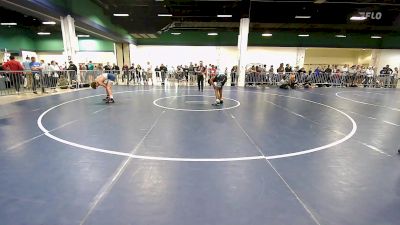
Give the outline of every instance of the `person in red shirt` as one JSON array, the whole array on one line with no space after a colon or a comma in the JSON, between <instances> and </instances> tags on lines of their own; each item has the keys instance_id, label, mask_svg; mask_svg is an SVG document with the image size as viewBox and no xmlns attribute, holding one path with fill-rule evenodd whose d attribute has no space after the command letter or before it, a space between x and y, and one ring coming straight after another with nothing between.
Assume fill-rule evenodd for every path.
<instances>
[{"instance_id":1,"label":"person in red shirt","mask_svg":"<svg viewBox=\"0 0 400 225\"><path fill-rule=\"evenodd\" d=\"M11 71L8 75L11 82L11 85L14 85L17 95L20 91L20 88L22 80L23 80L22 77L23 73L21 72L15 72L18 71L23 71L24 69L21 64L21 63L16 60L14 56L10 56L10 61L7 62L3 64L3 68L8 71Z\"/></svg>"}]
</instances>

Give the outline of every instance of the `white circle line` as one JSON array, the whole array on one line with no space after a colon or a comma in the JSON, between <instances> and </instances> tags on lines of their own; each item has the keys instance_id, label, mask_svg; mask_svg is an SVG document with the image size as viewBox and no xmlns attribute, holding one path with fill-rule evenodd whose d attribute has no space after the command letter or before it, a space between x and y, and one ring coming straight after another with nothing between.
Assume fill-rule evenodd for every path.
<instances>
[{"instance_id":1,"label":"white circle line","mask_svg":"<svg viewBox=\"0 0 400 225\"><path fill-rule=\"evenodd\" d=\"M263 159L273 159L284 158L306 154L319 151L328 148L335 146L344 142L351 138L355 133L357 129L357 125L353 118L348 115L342 111L331 106L321 103L306 99L283 95L277 94L258 92L246 91L237 91L240 92L246 92L260 94L273 95L283 97L296 99L313 103L324 106L328 108L332 109L346 116L352 123L352 131L343 138L341 139L326 145L310 149L292 153L278 155L266 156L233 157L229 158L184 158L145 156L126 153L110 150L93 147L80 144L68 141L50 134L48 130L43 126L42 121L43 117L50 111L56 108L66 104L84 99L90 98L98 96L102 96L104 94L94 95L72 100L59 104L50 108L41 114L38 119L37 122L38 127L43 131L46 136L56 141L75 147L82 149L109 154L141 159L164 161L171 161L194 162L215 162L238 161L256 160ZM117 94L122 93L137 92L135 91L125 91L114 93ZM151 91L149 90L136 90L139 91Z\"/></svg>"},{"instance_id":2,"label":"white circle line","mask_svg":"<svg viewBox=\"0 0 400 225\"><path fill-rule=\"evenodd\" d=\"M381 105L378 105L374 104L361 101L353 100L355 99L347 98L339 95L342 93L349 92L357 92L355 91L343 91L341 92L337 92L335 95L340 98L343 99L354 102L362 104L369 105L373 106L378 107L389 109L395 111L400 111L400 109L399 108L395 108Z\"/></svg>"},{"instance_id":3,"label":"white circle line","mask_svg":"<svg viewBox=\"0 0 400 225\"><path fill-rule=\"evenodd\" d=\"M206 97L216 97L214 96L196 95L182 95L180 96L172 96L162 97L157 99L153 101L153 104L157 106L158 107L165 109L179 111L186 111L193 112L191 111L198 112L203 112L218 111L227 110L239 107L240 106L240 102L234 99L226 98L223 99L227 99L236 102L236 105L229 107L224 108L208 109L189 109L175 108L171 107L163 106L157 103L159 100L172 98L181 97L193 97L197 96Z\"/></svg>"},{"instance_id":4,"label":"white circle line","mask_svg":"<svg viewBox=\"0 0 400 225\"><path fill-rule=\"evenodd\" d=\"M356 133L357 129L357 125L353 118L344 112L338 109L328 105L310 100L291 96L287 96L278 94L268 93L259 92L247 91L237 91L240 92L246 92L264 94L269 95L273 95L283 97L296 99L305 101L324 106L328 108L332 109L340 113L345 116L351 121L352 125L352 129L350 133L348 134L343 138L334 142L318 147L310 149L292 153L278 155L268 156L264 157L267 159L272 159L283 158L301 155L319 151L328 148L338 145L348 140L349 139Z\"/></svg>"}]
</instances>

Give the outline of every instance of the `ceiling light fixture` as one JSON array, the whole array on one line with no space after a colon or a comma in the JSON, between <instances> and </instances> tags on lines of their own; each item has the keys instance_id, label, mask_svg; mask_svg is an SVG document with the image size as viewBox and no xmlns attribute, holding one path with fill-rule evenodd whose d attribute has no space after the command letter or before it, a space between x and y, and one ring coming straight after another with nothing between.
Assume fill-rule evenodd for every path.
<instances>
[{"instance_id":1,"label":"ceiling light fixture","mask_svg":"<svg viewBox=\"0 0 400 225\"><path fill-rule=\"evenodd\" d=\"M352 16L350 19L350 20L355 21L362 21L368 19L364 16Z\"/></svg>"},{"instance_id":2,"label":"ceiling light fixture","mask_svg":"<svg viewBox=\"0 0 400 225\"><path fill-rule=\"evenodd\" d=\"M270 33L263 33L262 36L267 37L271 37L273 35Z\"/></svg>"},{"instance_id":3,"label":"ceiling light fixture","mask_svg":"<svg viewBox=\"0 0 400 225\"><path fill-rule=\"evenodd\" d=\"M18 24L16 23L0 23L1 25L8 26L14 26Z\"/></svg>"},{"instance_id":4,"label":"ceiling light fixture","mask_svg":"<svg viewBox=\"0 0 400 225\"><path fill-rule=\"evenodd\" d=\"M182 33L174 32L170 34L174 35L180 35Z\"/></svg>"},{"instance_id":5,"label":"ceiling light fixture","mask_svg":"<svg viewBox=\"0 0 400 225\"><path fill-rule=\"evenodd\" d=\"M372 39L381 39L383 37L379 36L371 36Z\"/></svg>"},{"instance_id":6,"label":"ceiling light fixture","mask_svg":"<svg viewBox=\"0 0 400 225\"><path fill-rule=\"evenodd\" d=\"M42 22L42 24L47 25L54 25L57 23L53 21L48 21L46 22Z\"/></svg>"},{"instance_id":7,"label":"ceiling light fixture","mask_svg":"<svg viewBox=\"0 0 400 225\"><path fill-rule=\"evenodd\" d=\"M312 17L310 16L295 16L296 19L309 19Z\"/></svg>"},{"instance_id":8,"label":"ceiling light fixture","mask_svg":"<svg viewBox=\"0 0 400 225\"><path fill-rule=\"evenodd\" d=\"M209 36L217 36L219 34L217 33L208 33Z\"/></svg>"},{"instance_id":9,"label":"ceiling light fixture","mask_svg":"<svg viewBox=\"0 0 400 225\"><path fill-rule=\"evenodd\" d=\"M170 14L158 14L159 17L171 17L174 15Z\"/></svg>"},{"instance_id":10,"label":"ceiling light fixture","mask_svg":"<svg viewBox=\"0 0 400 225\"><path fill-rule=\"evenodd\" d=\"M222 14L221 15L217 15L217 17L222 18L229 18L233 16L231 15L224 14L226 15Z\"/></svg>"},{"instance_id":11,"label":"ceiling light fixture","mask_svg":"<svg viewBox=\"0 0 400 225\"><path fill-rule=\"evenodd\" d=\"M309 37L309 34L300 34L297 36L302 37Z\"/></svg>"},{"instance_id":12,"label":"ceiling light fixture","mask_svg":"<svg viewBox=\"0 0 400 225\"><path fill-rule=\"evenodd\" d=\"M335 37L340 38L346 38L348 36L344 35L335 35Z\"/></svg>"},{"instance_id":13,"label":"ceiling light fixture","mask_svg":"<svg viewBox=\"0 0 400 225\"><path fill-rule=\"evenodd\" d=\"M90 37L90 35L77 35L77 37Z\"/></svg>"},{"instance_id":14,"label":"ceiling light fixture","mask_svg":"<svg viewBox=\"0 0 400 225\"><path fill-rule=\"evenodd\" d=\"M41 35L49 35L52 33L48 32L39 32L36 34Z\"/></svg>"},{"instance_id":15,"label":"ceiling light fixture","mask_svg":"<svg viewBox=\"0 0 400 225\"><path fill-rule=\"evenodd\" d=\"M326 0L315 0L314 3L317 4L321 4L326 2Z\"/></svg>"},{"instance_id":16,"label":"ceiling light fixture","mask_svg":"<svg viewBox=\"0 0 400 225\"><path fill-rule=\"evenodd\" d=\"M125 13L114 13L113 15L117 17L126 17L130 15L126 13Z\"/></svg>"}]
</instances>

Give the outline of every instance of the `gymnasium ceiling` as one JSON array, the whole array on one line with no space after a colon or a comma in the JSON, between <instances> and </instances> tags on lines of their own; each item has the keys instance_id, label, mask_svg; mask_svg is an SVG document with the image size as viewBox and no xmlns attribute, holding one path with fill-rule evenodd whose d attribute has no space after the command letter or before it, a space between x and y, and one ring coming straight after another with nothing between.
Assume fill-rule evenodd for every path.
<instances>
[{"instance_id":1,"label":"gymnasium ceiling","mask_svg":"<svg viewBox=\"0 0 400 225\"><path fill-rule=\"evenodd\" d=\"M259 0L197 0L193 1L185 0L29 0L0 0L0 4L6 8L1 8L0 18L1 22L12 20L18 22L18 25L38 31L45 30L55 30L60 32L59 17L71 14L75 19L78 32L90 31L107 37L114 40L126 40L127 35L133 36L136 40L150 38L156 38L174 32L214 31L219 32L238 32L240 17L250 17L250 32L259 33L298 32L310 32L346 34L355 34L400 35L400 0ZM353 16L359 16L361 12L381 13L381 19L368 18L362 21L353 21L349 19ZM54 18L58 23L52 27L42 25L40 21L45 21ZM128 13L129 17L117 17L112 15L116 13ZM227 18L221 18L216 15L233 15ZM171 16L165 17L159 16L159 14L170 14ZM311 18L296 18L296 16L308 16ZM49 17L38 16L38 12Z\"/></svg>"},{"instance_id":2,"label":"gymnasium ceiling","mask_svg":"<svg viewBox=\"0 0 400 225\"><path fill-rule=\"evenodd\" d=\"M346 33L346 32L369 33L378 31L383 33L400 31L400 0L368 0L364 1L356 0L259 0L252 1L218 0L189 1L185 0L138 0L134 1L128 0L92 0L104 10L105 14L112 16L112 23L120 25L130 33L153 33L169 31L188 30L238 30L240 17L249 16L251 23L251 31L285 31L290 30ZM360 14L358 12L368 12L381 13L382 17L378 20L369 18L363 21L351 21L350 17ZM114 13L128 13L130 17L113 17ZM229 18L217 18L219 14L233 15ZM295 16L311 16L307 19L296 19ZM172 14L172 17L161 17L157 14Z\"/></svg>"}]
</instances>

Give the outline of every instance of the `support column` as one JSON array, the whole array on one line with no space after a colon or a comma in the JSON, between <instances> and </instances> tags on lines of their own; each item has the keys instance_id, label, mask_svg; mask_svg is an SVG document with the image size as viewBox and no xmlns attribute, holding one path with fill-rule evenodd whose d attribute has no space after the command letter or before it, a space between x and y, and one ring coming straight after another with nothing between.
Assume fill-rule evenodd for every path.
<instances>
[{"instance_id":1,"label":"support column","mask_svg":"<svg viewBox=\"0 0 400 225\"><path fill-rule=\"evenodd\" d=\"M298 65L300 69L301 68L304 66L305 58L305 48L297 48L296 64L297 67Z\"/></svg>"},{"instance_id":2,"label":"support column","mask_svg":"<svg viewBox=\"0 0 400 225\"><path fill-rule=\"evenodd\" d=\"M122 47L123 47L123 59L124 65L128 65L128 68L131 64L130 54L130 50L129 43L124 43Z\"/></svg>"},{"instance_id":3,"label":"support column","mask_svg":"<svg viewBox=\"0 0 400 225\"><path fill-rule=\"evenodd\" d=\"M380 49L373 49L371 53L371 65L369 66L372 66L378 70L374 72L379 72L382 67L384 66L380 65L380 61L381 51Z\"/></svg>"},{"instance_id":4,"label":"support column","mask_svg":"<svg viewBox=\"0 0 400 225\"><path fill-rule=\"evenodd\" d=\"M67 63L72 60L75 64L78 63L74 61L76 58L76 51L79 51L78 39L77 39L75 31L74 20L70 15L65 16L67 17L60 17L61 21L61 27L63 40L64 50L64 55Z\"/></svg>"},{"instance_id":5,"label":"support column","mask_svg":"<svg viewBox=\"0 0 400 225\"><path fill-rule=\"evenodd\" d=\"M128 66L131 64L130 55L130 48L128 43L115 43L115 52L117 61L117 65L121 68L125 65L129 65Z\"/></svg>"},{"instance_id":6,"label":"support column","mask_svg":"<svg viewBox=\"0 0 400 225\"><path fill-rule=\"evenodd\" d=\"M116 64L121 68L123 67L124 63L123 47L123 43L115 43L115 48L116 60Z\"/></svg>"},{"instance_id":7,"label":"support column","mask_svg":"<svg viewBox=\"0 0 400 225\"><path fill-rule=\"evenodd\" d=\"M238 45L239 49L239 53L238 72L239 70L238 86L244 86L245 84L245 69L247 62L247 57L248 37L249 31L250 19L248 18L242 18L240 21L239 36Z\"/></svg>"}]
</instances>

